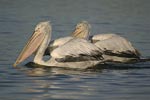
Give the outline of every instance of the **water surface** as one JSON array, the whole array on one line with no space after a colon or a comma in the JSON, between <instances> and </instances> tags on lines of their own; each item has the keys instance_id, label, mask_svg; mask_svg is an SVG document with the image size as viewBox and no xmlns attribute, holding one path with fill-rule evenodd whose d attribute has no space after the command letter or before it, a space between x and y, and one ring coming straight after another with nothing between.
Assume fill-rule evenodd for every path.
<instances>
[{"instance_id":1,"label":"water surface","mask_svg":"<svg viewBox=\"0 0 150 100\"><path fill-rule=\"evenodd\" d=\"M135 47L139 49L143 56L150 57L150 19L149 7L150 2L147 0L27 0L1 0L0 3L0 91L0 100L111 100L147 100L150 96L149 97L150 91L150 69L145 67L150 67L150 63L142 63L133 66L144 68L138 69L111 69L83 70L81 71L77 70L73 70L54 68L30 68L23 65L31 60L32 62L32 57L30 58L21 65L19 70L12 67L12 65L23 47L27 40L30 36L36 24L41 21L50 20L52 24L53 30L52 37L55 39L64 36L70 35L74 28L76 24L82 20L86 20L90 23L92 27L91 34L107 33L110 32L116 33L129 39L133 43Z\"/></svg>"}]
</instances>

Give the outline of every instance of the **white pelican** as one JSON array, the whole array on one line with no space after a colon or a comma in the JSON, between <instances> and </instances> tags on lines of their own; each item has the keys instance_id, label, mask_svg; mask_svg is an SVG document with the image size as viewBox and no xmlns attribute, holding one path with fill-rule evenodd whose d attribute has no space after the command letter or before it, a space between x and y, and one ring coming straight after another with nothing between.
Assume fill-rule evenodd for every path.
<instances>
[{"instance_id":1,"label":"white pelican","mask_svg":"<svg viewBox=\"0 0 150 100\"><path fill-rule=\"evenodd\" d=\"M85 39L82 39L82 36L87 37L89 33L89 29L90 25L87 26L85 30L85 35L78 35L82 32L76 32L75 36L79 36L79 38L77 37L73 37L64 43L60 45L50 53L51 57L49 60L45 61L43 59L44 54L49 44L51 38L51 34L52 30L51 25L49 22L40 22L36 27L34 32L21 53L14 64L14 67L23 61L32 54L35 53L35 56L33 62L40 65L47 66L67 67L70 68L78 68L83 69L87 68L106 62L120 62L125 63L129 62L133 60L139 60L140 56L138 52L131 44L131 43L124 38L114 34L101 35L93 36L91 40L94 43L91 43Z\"/></svg>"}]
</instances>

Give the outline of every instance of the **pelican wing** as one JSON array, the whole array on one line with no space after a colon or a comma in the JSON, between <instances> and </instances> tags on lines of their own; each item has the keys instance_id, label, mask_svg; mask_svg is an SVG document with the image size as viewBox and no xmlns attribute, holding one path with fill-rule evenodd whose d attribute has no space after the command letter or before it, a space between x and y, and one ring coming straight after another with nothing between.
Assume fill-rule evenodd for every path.
<instances>
[{"instance_id":1,"label":"pelican wing","mask_svg":"<svg viewBox=\"0 0 150 100\"><path fill-rule=\"evenodd\" d=\"M94 45L83 39L75 38L74 38L63 45L57 48L53 51L51 52L51 56L57 60L57 61L62 62L70 62L81 61L94 60L103 59L102 55L102 51Z\"/></svg>"},{"instance_id":2,"label":"pelican wing","mask_svg":"<svg viewBox=\"0 0 150 100\"><path fill-rule=\"evenodd\" d=\"M74 38L70 36L67 37L64 37L54 40L50 42L48 47L47 48L45 52L45 55L50 55L51 51L52 51L58 47L64 44Z\"/></svg>"},{"instance_id":3,"label":"pelican wing","mask_svg":"<svg viewBox=\"0 0 150 100\"><path fill-rule=\"evenodd\" d=\"M105 54L115 56L124 57L139 58L140 54L132 45L129 41L122 37L114 34L115 35L110 36L109 34L110 37L107 38L96 42L97 43L94 43L97 47L101 49Z\"/></svg>"}]
</instances>

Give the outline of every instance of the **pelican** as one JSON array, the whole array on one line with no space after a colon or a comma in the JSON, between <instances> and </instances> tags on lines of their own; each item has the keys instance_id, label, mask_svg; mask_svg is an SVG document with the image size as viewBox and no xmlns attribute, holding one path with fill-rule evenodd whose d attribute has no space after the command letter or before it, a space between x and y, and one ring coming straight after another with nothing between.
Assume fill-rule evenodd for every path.
<instances>
[{"instance_id":1,"label":"pelican","mask_svg":"<svg viewBox=\"0 0 150 100\"><path fill-rule=\"evenodd\" d=\"M81 31L82 30L80 30L82 26L81 23L77 25L72 37L61 44L59 45L58 43L57 48L56 48L49 53L51 57L47 61L43 60L43 57L45 52L49 45L51 38L52 28L50 22L46 21L47 22L40 22L35 28L35 32L34 30L33 34L25 46L14 64L14 66L16 66L20 63L27 59L30 55L35 54L35 56L33 60L33 62L39 65L48 66L64 67L71 68L76 68L85 69L100 64L107 62L118 62L125 63L129 62L133 60L137 60L136 61L140 59L140 54L132 45L129 41L122 37L115 34L109 34L103 35L105 34L99 35L101 34L97 35L91 37L91 42L85 39L89 34L90 25L86 25L84 26L88 26ZM50 45L55 46L56 41L51 44ZM80 33L85 33L83 34Z\"/></svg>"}]
</instances>

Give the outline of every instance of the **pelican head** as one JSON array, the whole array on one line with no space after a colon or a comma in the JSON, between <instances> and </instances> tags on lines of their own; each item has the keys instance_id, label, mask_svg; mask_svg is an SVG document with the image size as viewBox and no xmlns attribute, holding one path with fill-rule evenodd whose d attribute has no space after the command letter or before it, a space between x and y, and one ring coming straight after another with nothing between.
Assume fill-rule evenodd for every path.
<instances>
[{"instance_id":1,"label":"pelican head","mask_svg":"<svg viewBox=\"0 0 150 100\"><path fill-rule=\"evenodd\" d=\"M17 65L26 59L31 55L36 52L42 43L45 37L47 36L51 37L51 33L50 35L52 29L51 28L50 22L48 21L44 22L41 22L38 24L37 25L35 28L35 29L32 35L25 46L20 54L17 59L15 63L14 64L15 67Z\"/></svg>"},{"instance_id":2,"label":"pelican head","mask_svg":"<svg viewBox=\"0 0 150 100\"><path fill-rule=\"evenodd\" d=\"M77 24L75 30L72 34L73 38L74 37L80 38L87 39L90 33L90 28L91 28L90 24L86 21L81 21L81 22Z\"/></svg>"}]
</instances>

